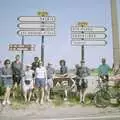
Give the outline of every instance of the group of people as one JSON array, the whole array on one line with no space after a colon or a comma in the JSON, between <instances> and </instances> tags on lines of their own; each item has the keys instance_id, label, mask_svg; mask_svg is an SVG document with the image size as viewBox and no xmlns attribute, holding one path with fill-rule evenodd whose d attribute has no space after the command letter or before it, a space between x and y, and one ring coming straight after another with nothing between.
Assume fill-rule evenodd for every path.
<instances>
[{"instance_id":1,"label":"group of people","mask_svg":"<svg viewBox=\"0 0 120 120\"><path fill-rule=\"evenodd\" d=\"M20 61L20 56L16 54L15 61L12 62L8 59L7 58L4 62L4 67L1 68L0 73L1 78L4 83L5 89L6 87L4 96L3 105L10 104L11 104L10 99L10 95L12 90L12 94L14 98L15 94L15 89L20 85L23 92L22 92L24 96L25 102L30 101L32 95L35 96L36 100L36 103L44 104L44 98L46 101L50 101L50 89L54 88L53 87L53 80L55 76L55 69L53 68L51 63L48 63L47 67L44 67L41 60L37 57L34 58L34 62L31 64L26 65L25 69L23 71L23 67L21 62ZM90 75L90 72L88 68L86 67L84 62L83 61L81 66L77 64L76 67L76 76L74 80L77 88L77 92L80 93L80 102L83 103L84 103L85 97L85 93L86 89L88 86L88 82L86 78L86 77ZM110 68L106 63L106 61L103 57L102 61L102 65L99 66L98 70L98 74L102 79L104 75L105 76L109 79L109 72ZM68 74L68 69L66 65L65 60L60 60L60 74L63 76L67 76ZM66 90L65 93L67 92Z\"/></svg>"},{"instance_id":2,"label":"group of people","mask_svg":"<svg viewBox=\"0 0 120 120\"><path fill-rule=\"evenodd\" d=\"M31 64L26 65L25 69L23 71L23 67L21 62L20 61L20 56L16 54L15 61L12 62L8 59L7 58L4 62L4 67L2 67L0 75L3 82L5 89L6 87L5 91L3 103L3 105L10 104L11 104L10 99L11 90L12 90L12 94L14 98L16 92L15 91L17 87L20 87L22 89L25 101L25 102L30 101L32 93L34 93L36 97L36 102L38 103L39 101L42 105L43 104L45 93L46 95L46 99L47 101L51 100L49 98L50 94L50 90L53 86L53 79L55 71L54 68L52 68L50 63L47 64L49 65L45 68L42 64L42 61L37 57L34 58L34 61L31 66Z\"/></svg>"}]
</instances>

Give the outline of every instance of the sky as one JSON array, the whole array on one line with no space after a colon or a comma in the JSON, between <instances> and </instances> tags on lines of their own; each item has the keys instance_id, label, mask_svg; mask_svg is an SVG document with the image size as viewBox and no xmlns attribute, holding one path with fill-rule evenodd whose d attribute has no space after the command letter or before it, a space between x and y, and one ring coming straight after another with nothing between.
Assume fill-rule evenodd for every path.
<instances>
[{"instance_id":1,"label":"sky","mask_svg":"<svg viewBox=\"0 0 120 120\"><path fill-rule=\"evenodd\" d=\"M17 24L20 22L16 20L20 16L36 16L38 11L45 9L47 11L48 11L49 16L56 16L56 36L52 37L46 37L45 35L45 65L49 62L51 62L55 68L59 66L59 60L61 59L65 59L67 64L68 68L74 68L74 64L79 64L81 59L81 47L79 46L71 46L71 33L70 29L72 25L78 22L87 21L90 27L91 26L102 26L106 28L107 28L106 35L107 33L107 38L104 40L108 41L106 46L89 46L85 47L85 58L86 66L93 68L98 67L101 62L100 58L105 57L107 61L107 62L111 67L113 63L112 37L111 18L110 0L9 0L11 1L5 0L0 0L0 28L1 26L0 33L0 58L2 61L9 57L13 61L16 54L21 54L20 52L10 51L8 51L8 46L10 43L13 44L20 44L21 42L21 37L17 35L17 29L18 31ZM31 52L25 52L24 63L24 64L28 64L32 62L35 56L41 56L41 36L36 37L34 36L28 36L30 37L25 37L25 43L36 44L36 50Z\"/></svg>"}]
</instances>

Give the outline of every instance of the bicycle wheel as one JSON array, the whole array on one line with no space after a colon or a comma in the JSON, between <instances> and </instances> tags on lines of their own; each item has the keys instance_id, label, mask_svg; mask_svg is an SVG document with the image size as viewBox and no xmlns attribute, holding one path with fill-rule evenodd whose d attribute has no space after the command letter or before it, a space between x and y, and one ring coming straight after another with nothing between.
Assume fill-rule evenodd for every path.
<instances>
[{"instance_id":1,"label":"bicycle wheel","mask_svg":"<svg viewBox=\"0 0 120 120\"><path fill-rule=\"evenodd\" d=\"M2 112L3 108L3 106L0 100L0 112Z\"/></svg>"},{"instance_id":2,"label":"bicycle wheel","mask_svg":"<svg viewBox=\"0 0 120 120\"><path fill-rule=\"evenodd\" d=\"M108 92L101 90L100 90L97 92L96 93L94 97L94 103L96 106L97 107L105 108L106 107L110 104L110 94Z\"/></svg>"}]
</instances>

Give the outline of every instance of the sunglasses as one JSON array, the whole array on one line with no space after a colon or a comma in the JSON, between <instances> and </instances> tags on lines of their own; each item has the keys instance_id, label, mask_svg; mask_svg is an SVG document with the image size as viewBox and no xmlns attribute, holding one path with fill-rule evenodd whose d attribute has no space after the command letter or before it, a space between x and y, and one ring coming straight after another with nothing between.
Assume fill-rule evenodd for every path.
<instances>
[{"instance_id":1,"label":"sunglasses","mask_svg":"<svg viewBox=\"0 0 120 120\"><path fill-rule=\"evenodd\" d=\"M9 64L11 63L7 63L5 64Z\"/></svg>"}]
</instances>

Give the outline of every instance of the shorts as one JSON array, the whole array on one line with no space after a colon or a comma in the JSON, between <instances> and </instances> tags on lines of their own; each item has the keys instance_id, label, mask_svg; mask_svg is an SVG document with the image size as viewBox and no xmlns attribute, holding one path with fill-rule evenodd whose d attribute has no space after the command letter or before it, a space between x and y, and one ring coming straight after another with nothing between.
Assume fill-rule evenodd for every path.
<instances>
[{"instance_id":1,"label":"shorts","mask_svg":"<svg viewBox=\"0 0 120 120\"><path fill-rule=\"evenodd\" d=\"M88 83L86 82L84 81L86 80L77 80L76 87L77 85L77 91L80 91L82 89L86 89L88 87Z\"/></svg>"},{"instance_id":2,"label":"shorts","mask_svg":"<svg viewBox=\"0 0 120 120\"><path fill-rule=\"evenodd\" d=\"M12 78L4 78L3 81L4 87L7 88L7 87L12 88L13 84L13 82Z\"/></svg>"},{"instance_id":3,"label":"shorts","mask_svg":"<svg viewBox=\"0 0 120 120\"><path fill-rule=\"evenodd\" d=\"M21 77L20 75L13 75L13 84L17 83L17 85L20 85Z\"/></svg>"},{"instance_id":4,"label":"shorts","mask_svg":"<svg viewBox=\"0 0 120 120\"><path fill-rule=\"evenodd\" d=\"M53 82L52 78L47 80L47 84L48 88L53 88Z\"/></svg>"},{"instance_id":5,"label":"shorts","mask_svg":"<svg viewBox=\"0 0 120 120\"><path fill-rule=\"evenodd\" d=\"M43 87L41 88L45 87L45 80L47 79L43 78L36 78L35 81L35 87L39 88Z\"/></svg>"}]
</instances>

